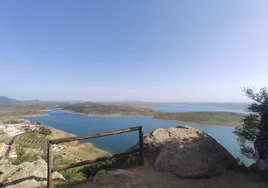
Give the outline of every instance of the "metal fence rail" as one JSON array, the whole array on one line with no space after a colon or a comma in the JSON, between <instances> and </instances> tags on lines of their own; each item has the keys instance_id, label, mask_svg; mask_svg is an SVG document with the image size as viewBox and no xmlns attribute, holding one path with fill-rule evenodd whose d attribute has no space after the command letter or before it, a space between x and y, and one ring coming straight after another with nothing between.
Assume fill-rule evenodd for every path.
<instances>
[{"instance_id":1,"label":"metal fence rail","mask_svg":"<svg viewBox=\"0 0 268 188\"><path fill-rule=\"evenodd\" d=\"M144 152L143 133L142 126L136 126L138 127L133 127L122 129L111 131L93 134L91 134L80 136L71 137L58 139L50 140L48 141L47 170L47 188L51 188L53 183L53 178L52 176L53 172L58 172L56 171L64 170L80 166L88 164L92 164L98 162L107 160L139 152L140 156L140 165L144 165ZM75 163L57 166L53 168L53 157L52 148L53 144L57 144L65 142L69 142L74 141L86 139L101 137L130 132L132 132L133 131L139 131L139 148L130 150L126 152L112 154L111 156L107 156L99 158L92 160L87 160Z\"/></svg>"}]
</instances>

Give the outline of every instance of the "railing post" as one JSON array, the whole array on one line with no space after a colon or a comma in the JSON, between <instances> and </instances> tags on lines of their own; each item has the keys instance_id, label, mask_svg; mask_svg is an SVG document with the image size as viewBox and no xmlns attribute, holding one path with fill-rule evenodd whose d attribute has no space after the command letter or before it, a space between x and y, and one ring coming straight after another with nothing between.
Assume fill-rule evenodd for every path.
<instances>
[{"instance_id":1,"label":"railing post","mask_svg":"<svg viewBox=\"0 0 268 188\"><path fill-rule=\"evenodd\" d=\"M137 127L132 127L124 129L120 129L115 131L111 131L100 133L88 135L86 135L78 137L71 137L63 139L49 140L47 142L47 188L52 188L53 186L53 171L55 171L72 168L83 165L93 163L103 160L103 158L99 158L94 160L89 160L76 163L68 165L63 165L53 168L53 153L52 149L54 143L55 144L64 142L68 142L76 140L81 140L90 138L94 138L106 136L128 132L136 131L139 130L139 148L136 149L131 151L120 153L115 154L112 156L106 159L119 157L121 156L139 152L140 156L140 165L144 165L144 147L143 132L143 128L144 127L141 126Z\"/></svg>"},{"instance_id":2,"label":"railing post","mask_svg":"<svg viewBox=\"0 0 268 188\"><path fill-rule=\"evenodd\" d=\"M52 170L53 166L53 161L52 148L52 144L50 140L48 140L47 149L48 150L47 155L47 188L52 188L53 179L52 175L53 176Z\"/></svg>"},{"instance_id":3,"label":"railing post","mask_svg":"<svg viewBox=\"0 0 268 188\"><path fill-rule=\"evenodd\" d=\"M140 165L144 165L144 147L143 132L143 127L141 126L139 130L139 147L140 151L139 149L140 157Z\"/></svg>"}]
</instances>

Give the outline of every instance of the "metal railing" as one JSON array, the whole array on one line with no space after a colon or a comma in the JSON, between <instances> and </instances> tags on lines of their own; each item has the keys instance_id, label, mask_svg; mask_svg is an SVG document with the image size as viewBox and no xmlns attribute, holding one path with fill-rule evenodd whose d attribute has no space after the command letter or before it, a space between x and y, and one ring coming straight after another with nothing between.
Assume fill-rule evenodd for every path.
<instances>
[{"instance_id":1,"label":"metal railing","mask_svg":"<svg viewBox=\"0 0 268 188\"><path fill-rule=\"evenodd\" d=\"M50 140L48 141L47 170L47 188L51 188L53 183L53 172L58 172L56 171L64 170L88 164L92 164L98 162L107 160L139 152L140 156L140 165L144 165L144 154L143 131L143 127L141 126L136 126L138 127L133 127L122 129L111 131L93 134L91 134L80 136L71 137L58 139ZM112 154L112 155L99 158L92 160L87 160L75 163L57 166L53 168L53 155L52 150L53 144L57 144L65 142L69 142L74 141L87 139L101 137L130 132L132 132L133 131L139 131L139 148L130 150L126 152Z\"/></svg>"}]
</instances>

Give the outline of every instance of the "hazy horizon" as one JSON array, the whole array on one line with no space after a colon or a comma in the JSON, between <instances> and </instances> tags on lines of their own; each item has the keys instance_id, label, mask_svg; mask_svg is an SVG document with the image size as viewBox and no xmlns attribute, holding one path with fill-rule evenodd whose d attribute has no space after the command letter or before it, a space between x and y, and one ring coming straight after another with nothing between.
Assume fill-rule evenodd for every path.
<instances>
[{"instance_id":1,"label":"hazy horizon","mask_svg":"<svg viewBox=\"0 0 268 188\"><path fill-rule=\"evenodd\" d=\"M249 102L242 92L242 87L252 87L259 89L267 84L268 76L267 72L268 68L268 1L235 0L217 1L212 0L192 1L166 0L168 1L148 0L125 1L121 0L109 1L74 1L68 0L50 1L15 1L1 1L0 12L0 75L1 95L22 100L29 100L36 99L50 101L54 100L58 101L77 100L102 102L131 100L175 102Z\"/></svg>"},{"instance_id":2,"label":"hazy horizon","mask_svg":"<svg viewBox=\"0 0 268 188\"><path fill-rule=\"evenodd\" d=\"M122 102L131 103L220 103L237 103L246 104L250 103L250 101L246 102L234 102L226 101L222 102L212 101L207 101L203 102L199 101L194 102L188 101L153 101L135 100L122 100L106 101L102 101L84 100L75 99L73 100L45 100L34 98L36 99L28 99L14 98L6 96L0 95L0 99L2 97L4 97L15 100L22 101L33 101L35 100L47 102L88 102L111 103L118 103Z\"/></svg>"}]
</instances>

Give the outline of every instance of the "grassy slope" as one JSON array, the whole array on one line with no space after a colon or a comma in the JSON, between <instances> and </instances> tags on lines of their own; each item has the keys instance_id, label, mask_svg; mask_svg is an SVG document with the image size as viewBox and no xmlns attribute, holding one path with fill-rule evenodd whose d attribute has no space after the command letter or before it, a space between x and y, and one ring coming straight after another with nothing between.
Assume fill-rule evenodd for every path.
<instances>
[{"instance_id":1,"label":"grassy slope","mask_svg":"<svg viewBox=\"0 0 268 188\"><path fill-rule=\"evenodd\" d=\"M62 145L64 145L64 149L63 149L57 154L61 156L60 157L69 161L86 160L93 159L97 157L101 157L110 153L107 152L97 148L93 145L90 143L80 144L77 142L69 142ZM75 135L47 126L45 126L52 130L52 134L46 137L44 135L33 132L29 133L25 133L17 136L14 141L15 144L19 144L18 143L27 148L38 148L42 147L46 148L46 144L26 143L22 143L17 141L20 139L40 140L44 140L68 137L72 136L76 136Z\"/></svg>"},{"instance_id":2,"label":"grassy slope","mask_svg":"<svg viewBox=\"0 0 268 188\"><path fill-rule=\"evenodd\" d=\"M53 155L53 162L55 166L66 164L74 163L79 161L90 160L109 155L111 154L101 149L96 148L93 144L89 143L80 144L77 141L60 144L64 148L56 153L54 150ZM52 133L50 136L46 137L43 135L36 133L27 133L19 135L15 139L15 144L19 144L18 139L22 138L27 139L33 140L44 139L53 139L73 136L75 135L50 127L46 126L47 128L51 129ZM69 182L83 181L87 179L87 175L84 169L87 166L83 166L61 171L59 172L65 177L67 181L63 183L64 185L71 183ZM33 144L25 143L20 145L25 149L27 156L31 156L31 160L36 160L36 156L34 159L31 155L37 155L41 157L46 160L47 156L46 157L47 145L45 144ZM35 148L41 149L43 151L34 151ZM30 159L27 157L27 161Z\"/></svg>"}]
</instances>

